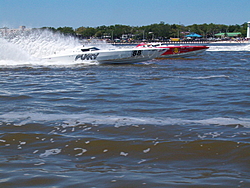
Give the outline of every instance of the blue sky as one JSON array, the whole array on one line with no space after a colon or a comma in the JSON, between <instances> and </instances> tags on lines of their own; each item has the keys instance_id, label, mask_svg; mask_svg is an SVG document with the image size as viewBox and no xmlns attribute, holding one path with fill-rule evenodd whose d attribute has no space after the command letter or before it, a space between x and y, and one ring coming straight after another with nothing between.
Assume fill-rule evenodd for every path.
<instances>
[{"instance_id":1,"label":"blue sky","mask_svg":"<svg viewBox=\"0 0 250 188\"><path fill-rule=\"evenodd\" d=\"M70 27L77 28L82 26L87 27L94 27L104 25L113 25L118 24L134 26L140 26L163 22L171 24L180 24L187 25L209 23L232 25L239 24L250 21L250 0L0 0L0 28L6 26L10 28L16 28L22 25L31 28L37 28L46 26L56 28L65 26Z\"/></svg>"}]
</instances>

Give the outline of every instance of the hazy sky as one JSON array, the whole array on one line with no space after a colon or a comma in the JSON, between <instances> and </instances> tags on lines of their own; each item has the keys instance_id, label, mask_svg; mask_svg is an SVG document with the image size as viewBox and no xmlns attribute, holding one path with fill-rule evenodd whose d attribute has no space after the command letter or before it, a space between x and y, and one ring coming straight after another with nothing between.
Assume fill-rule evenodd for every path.
<instances>
[{"instance_id":1,"label":"hazy sky","mask_svg":"<svg viewBox=\"0 0 250 188\"><path fill-rule=\"evenodd\" d=\"M187 25L209 23L232 25L239 24L250 21L250 0L0 0L0 28L6 26L10 28L16 28L22 25L28 27L37 28L46 26L56 28L65 26L70 27L77 28L82 26L87 27L94 27L104 25L113 25L118 24L134 26L140 26L163 22L171 24L180 24Z\"/></svg>"}]
</instances>

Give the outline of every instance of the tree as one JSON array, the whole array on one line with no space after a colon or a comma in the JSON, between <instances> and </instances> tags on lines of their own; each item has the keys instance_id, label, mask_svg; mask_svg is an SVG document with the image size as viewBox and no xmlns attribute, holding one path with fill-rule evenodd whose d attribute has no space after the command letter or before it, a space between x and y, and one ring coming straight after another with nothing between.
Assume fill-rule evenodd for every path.
<instances>
[{"instance_id":1,"label":"tree","mask_svg":"<svg viewBox=\"0 0 250 188\"><path fill-rule=\"evenodd\" d=\"M106 26L104 25L93 28L94 27L80 27L75 30L71 27L60 27L56 29L52 27L45 27L41 29L49 29L53 31L59 31L65 34L75 35L76 34L85 38L96 37L101 38L104 36L109 36L113 38L113 39L117 38L121 38L123 34L128 34L134 38L139 40L157 38L161 40L172 37L183 37L188 32L193 32L204 36L205 37L214 37L214 34L222 32L226 33L229 32L241 32L242 36L246 36L247 22L241 25L235 24L237 25L233 25L213 24L214 23L206 24L207 23L201 24L195 24L186 26L182 25L174 24L170 25L165 23L162 21L157 24L157 23L149 25L143 26L131 26L118 24L114 25Z\"/></svg>"},{"instance_id":2,"label":"tree","mask_svg":"<svg viewBox=\"0 0 250 188\"><path fill-rule=\"evenodd\" d=\"M56 32L56 29L53 27L43 27L40 29L45 30L46 29L51 31Z\"/></svg>"},{"instance_id":3,"label":"tree","mask_svg":"<svg viewBox=\"0 0 250 188\"><path fill-rule=\"evenodd\" d=\"M239 30L242 34L242 36L245 36L246 38L247 34L247 27L248 25L246 21L244 24L242 24Z\"/></svg>"},{"instance_id":4,"label":"tree","mask_svg":"<svg viewBox=\"0 0 250 188\"><path fill-rule=\"evenodd\" d=\"M91 27L81 27L76 29L76 34L83 36L85 38L89 38L95 36L96 32L96 29Z\"/></svg>"},{"instance_id":5,"label":"tree","mask_svg":"<svg viewBox=\"0 0 250 188\"><path fill-rule=\"evenodd\" d=\"M71 27L62 27L64 28L60 27L58 28L57 29L57 30L64 34L73 34L74 36L75 32L74 29Z\"/></svg>"}]
</instances>

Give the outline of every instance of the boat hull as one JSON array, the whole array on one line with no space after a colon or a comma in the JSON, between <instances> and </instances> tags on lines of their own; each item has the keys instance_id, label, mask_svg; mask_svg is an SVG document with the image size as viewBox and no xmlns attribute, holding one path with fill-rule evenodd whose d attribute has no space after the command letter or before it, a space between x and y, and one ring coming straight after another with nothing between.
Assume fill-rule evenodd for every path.
<instances>
[{"instance_id":1,"label":"boat hull","mask_svg":"<svg viewBox=\"0 0 250 188\"><path fill-rule=\"evenodd\" d=\"M162 48L167 48L169 49L165 52L161 54L160 58L169 58L186 57L192 56L203 53L210 47L204 46L169 46L167 47L159 47Z\"/></svg>"},{"instance_id":2,"label":"boat hull","mask_svg":"<svg viewBox=\"0 0 250 188\"><path fill-rule=\"evenodd\" d=\"M173 58L186 57L193 56L204 52L210 47L204 46L195 46L189 45L185 46L181 45L169 45L158 43L149 43L147 44L143 43L138 45L137 44L137 48L151 47L163 49L166 49L166 51L161 54L158 58Z\"/></svg>"},{"instance_id":3,"label":"boat hull","mask_svg":"<svg viewBox=\"0 0 250 188\"><path fill-rule=\"evenodd\" d=\"M57 55L52 56L44 58L47 61L61 61L65 62L84 63L90 63L111 64L125 64L142 62L146 61L151 60L158 57L164 52L166 51L166 49L152 48L142 49L138 49L132 48L134 49L128 49L106 50L100 50L88 52L76 53Z\"/></svg>"}]
</instances>

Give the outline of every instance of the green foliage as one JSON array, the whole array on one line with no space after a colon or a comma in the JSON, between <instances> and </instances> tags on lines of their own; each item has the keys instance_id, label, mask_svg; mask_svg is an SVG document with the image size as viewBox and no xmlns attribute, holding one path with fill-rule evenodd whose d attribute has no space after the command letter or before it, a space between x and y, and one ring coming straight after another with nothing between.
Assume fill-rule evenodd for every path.
<instances>
[{"instance_id":1,"label":"green foliage","mask_svg":"<svg viewBox=\"0 0 250 188\"><path fill-rule=\"evenodd\" d=\"M74 30L72 27L60 27L56 29L52 27L44 27L41 29L48 29L54 31L58 31L64 34L76 35L80 36L84 38L90 38L92 37L103 38L107 37L111 39L121 38L122 34L126 34L134 39L138 40L147 39L161 39L159 40L167 39L171 37L176 37L180 38L184 37L187 33L191 33L193 32L201 35L205 38L210 37L214 37L214 34L222 32L226 33L229 32L241 32L243 37L246 37L247 23L241 25L235 24L237 25L233 25L213 24L214 23L206 24L207 23L201 24L195 24L186 26L182 25L174 24L170 25L165 23L162 21L158 24L153 24L145 26L132 26L116 24L117 25L105 26L106 25L95 27L96 28L90 27L80 27Z\"/></svg>"},{"instance_id":2,"label":"green foliage","mask_svg":"<svg viewBox=\"0 0 250 188\"><path fill-rule=\"evenodd\" d=\"M73 28L71 27L62 27L64 28L60 27L56 29L58 30L56 31L59 31L64 34L75 34L75 32Z\"/></svg>"},{"instance_id":3,"label":"green foliage","mask_svg":"<svg viewBox=\"0 0 250 188\"><path fill-rule=\"evenodd\" d=\"M56 32L56 29L53 27L43 27L40 29L45 30L46 30L46 29L51 31Z\"/></svg>"},{"instance_id":4,"label":"green foliage","mask_svg":"<svg viewBox=\"0 0 250 188\"><path fill-rule=\"evenodd\" d=\"M243 33L242 34L242 36L247 36L247 25L248 25L246 21L245 23L240 26L240 28L239 32Z\"/></svg>"},{"instance_id":5,"label":"green foliage","mask_svg":"<svg viewBox=\"0 0 250 188\"><path fill-rule=\"evenodd\" d=\"M75 32L76 32L77 35L81 35L83 37L88 38L93 37L96 33L96 29L91 27L81 27L77 28Z\"/></svg>"}]
</instances>

